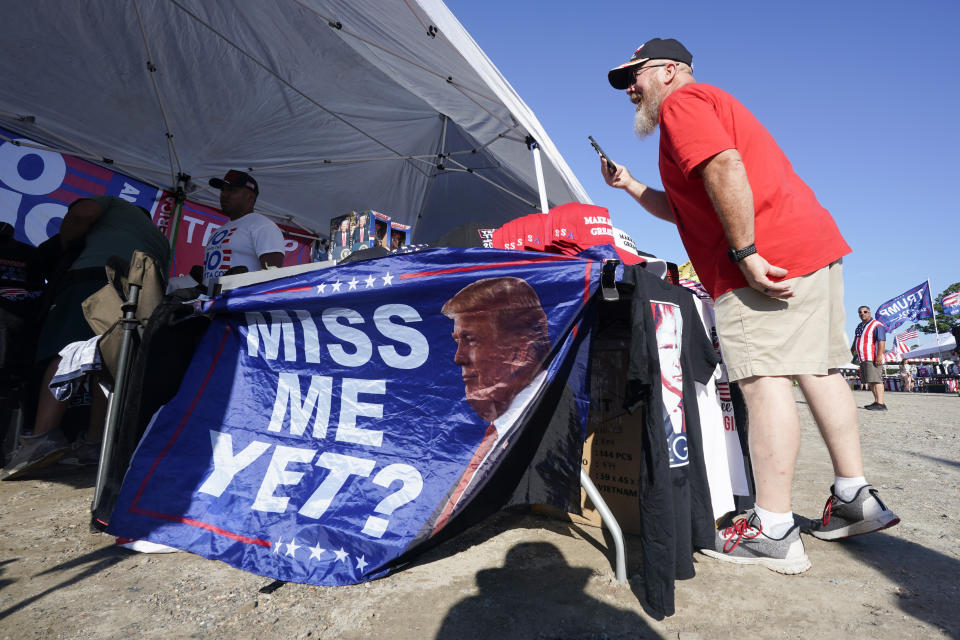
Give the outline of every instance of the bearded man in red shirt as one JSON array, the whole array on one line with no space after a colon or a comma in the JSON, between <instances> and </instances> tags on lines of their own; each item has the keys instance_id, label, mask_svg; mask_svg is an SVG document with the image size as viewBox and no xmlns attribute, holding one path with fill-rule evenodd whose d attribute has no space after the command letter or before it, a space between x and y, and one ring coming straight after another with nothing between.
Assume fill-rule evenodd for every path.
<instances>
[{"instance_id":1,"label":"bearded man in red shirt","mask_svg":"<svg viewBox=\"0 0 960 640\"><path fill-rule=\"evenodd\" d=\"M653 215L677 225L684 246L702 283L716 301L717 331L730 379L739 381L749 412L749 443L756 487L756 506L729 528L717 533L715 547L702 553L730 562L761 565L782 573L797 574L810 568L791 508L791 489L801 433L793 392L793 380L799 384L829 450L836 477L821 520L811 521L810 532L818 538L834 540L887 528L900 522L864 478L855 401L838 368L851 360L844 330L842 257L850 251L829 212L819 204L812 190L800 179L770 134L743 105L723 90L694 80L691 53L677 40L653 38L636 50L630 60L607 73L611 86L625 92L636 108L635 129L641 138L660 128L659 169L664 190L657 190L633 178L625 167L601 161L601 170L608 185L624 190Z\"/></svg>"}]
</instances>

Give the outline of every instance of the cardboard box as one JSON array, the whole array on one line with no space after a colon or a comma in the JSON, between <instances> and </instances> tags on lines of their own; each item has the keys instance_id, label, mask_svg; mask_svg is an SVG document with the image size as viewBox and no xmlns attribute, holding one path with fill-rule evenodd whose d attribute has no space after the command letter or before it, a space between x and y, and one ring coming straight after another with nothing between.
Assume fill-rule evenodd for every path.
<instances>
[{"instance_id":1,"label":"cardboard box","mask_svg":"<svg viewBox=\"0 0 960 640\"><path fill-rule=\"evenodd\" d=\"M628 340L615 340L602 343L595 343L591 363L591 396L586 438L583 450L582 464L624 532L634 534L640 533L639 483L639 468L642 445L643 411L628 414L622 407L628 367ZM602 518L581 487L580 505L583 515L565 514L554 508L538 505L536 511L550 516L569 520L575 523L602 527Z\"/></svg>"},{"instance_id":2,"label":"cardboard box","mask_svg":"<svg viewBox=\"0 0 960 640\"><path fill-rule=\"evenodd\" d=\"M379 246L390 249L389 244L391 221L391 217L383 213L372 210L368 212L370 215L370 226L369 231L371 236L371 240L368 247Z\"/></svg>"},{"instance_id":3,"label":"cardboard box","mask_svg":"<svg viewBox=\"0 0 960 640\"><path fill-rule=\"evenodd\" d=\"M354 245L354 233L357 223L357 212L350 212L350 213L335 217L331 219L330 230L330 238L329 259L339 262L347 257L352 253Z\"/></svg>"},{"instance_id":4,"label":"cardboard box","mask_svg":"<svg viewBox=\"0 0 960 640\"><path fill-rule=\"evenodd\" d=\"M389 233L390 240L389 249L392 250L398 249L409 245L411 241L411 227L409 226L394 222L391 222Z\"/></svg>"},{"instance_id":5,"label":"cardboard box","mask_svg":"<svg viewBox=\"0 0 960 640\"><path fill-rule=\"evenodd\" d=\"M339 262L354 252L380 245L385 247L390 231L390 216L373 210L358 212L354 211L331 219L329 259Z\"/></svg>"},{"instance_id":6,"label":"cardboard box","mask_svg":"<svg viewBox=\"0 0 960 640\"><path fill-rule=\"evenodd\" d=\"M591 367L591 403L582 464L625 533L640 533L639 491L639 466L642 449L642 412L630 414L623 409L624 393L629 356L626 344L614 343L605 345L595 345ZM599 513L581 488L581 506L583 516L570 515L573 521L598 526L602 523Z\"/></svg>"}]
</instances>

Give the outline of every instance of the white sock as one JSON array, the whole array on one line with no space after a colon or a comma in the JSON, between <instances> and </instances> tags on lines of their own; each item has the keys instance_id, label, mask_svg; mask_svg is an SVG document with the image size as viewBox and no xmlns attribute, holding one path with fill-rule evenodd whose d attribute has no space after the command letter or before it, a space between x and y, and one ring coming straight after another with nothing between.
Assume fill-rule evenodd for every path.
<instances>
[{"instance_id":1,"label":"white sock","mask_svg":"<svg viewBox=\"0 0 960 640\"><path fill-rule=\"evenodd\" d=\"M778 539L782 538L794 524L793 512L789 511L784 513L780 513L768 511L755 504L754 510L760 520L763 529L763 533L769 538Z\"/></svg>"},{"instance_id":2,"label":"white sock","mask_svg":"<svg viewBox=\"0 0 960 640\"><path fill-rule=\"evenodd\" d=\"M845 502L851 501L855 496L860 488L868 484L866 480L863 476L849 478L845 477L835 476L834 487L833 491L835 495Z\"/></svg>"}]
</instances>

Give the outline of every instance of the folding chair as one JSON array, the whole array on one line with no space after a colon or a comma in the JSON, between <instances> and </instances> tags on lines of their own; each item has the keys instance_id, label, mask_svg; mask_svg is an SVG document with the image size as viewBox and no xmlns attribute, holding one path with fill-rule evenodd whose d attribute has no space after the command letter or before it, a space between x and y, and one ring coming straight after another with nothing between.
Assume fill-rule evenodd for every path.
<instances>
[{"instance_id":1,"label":"folding chair","mask_svg":"<svg viewBox=\"0 0 960 640\"><path fill-rule=\"evenodd\" d=\"M131 360L146 322L163 299L165 288L165 275L153 257L141 251L134 251L129 266L117 257L111 258L106 267L109 284L85 300L82 306L84 314L91 327L101 338L98 344L105 367L113 379L113 389L109 397L95 491L91 509L97 510L109 470L123 402L127 376Z\"/></svg>"}]
</instances>

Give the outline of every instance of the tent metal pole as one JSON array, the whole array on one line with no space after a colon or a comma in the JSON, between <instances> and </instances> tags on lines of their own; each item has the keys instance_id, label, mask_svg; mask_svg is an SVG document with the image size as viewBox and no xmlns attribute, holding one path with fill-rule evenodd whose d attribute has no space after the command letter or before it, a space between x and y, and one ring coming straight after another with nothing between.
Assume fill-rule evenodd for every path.
<instances>
[{"instance_id":1,"label":"tent metal pole","mask_svg":"<svg viewBox=\"0 0 960 640\"><path fill-rule=\"evenodd\" d=\"M451 158L447 158L451 163L459 166L461 168L455 169L447 167L443 170L446 172L458 171L467 173L476 177L484 181L492 186L530 206L531 208L535 208L536 204L525 199L525 198L511 190L498 184L489 178L481 174L479 170L471 169Z\"/></svg>"},{"instance_id":2,"label":"tent metal pole","mask_svg":"<svg viewBox=\"0 0 960 640\"><path fill-rule=\"evenodd\" d=\"M442 122L442 126L440 144L439 155L442 162L442 158L445 154L445 144L446 140L448 119L446 115L440 113L440 117Z\"/></svg>"},{"instance_id":3,"label":"tent metal pole","mask_svg":"<svg viewBox=\"0 0 960 640\"><path fill-rule=\"evenodd\" d=\"M175 195L175 204L174 209L171 215L170 244L171 249L170 260L171 269L174 264L178 233L182 220L182 212L185 199L185 191L182 186L178 186Z\"/></svg>"},{"instance_id":4,"label":"tent metal pole","mask_svg":"<svg viewBox=\"0 0 960 640\"><path fill-rule=\"evenodd\" d=\"M616 552L615 573L617 581L623 583L627 583L624 541L620 526L585 470L581 467L580 474L580 481L588 497L594 505L601 516L602 521L607 527L614 541Z\"/></svg>"},{"instance_id":5,"label":"tent metal pole","mask_svg":"<svg viewBox=\"0 0 960 640\"><path fill-rule=\"evenodd\" d=\"M526 140L528 147L532 152L540 200L541 209L541 213L547 213L549 209L543 172L539 146L533 138L528 136Z\"/></svg>"},{"instance_id":6,"label":"tent metal pole","mask_svg":"<svg viewBox=\"0 0 960 640\"><path fill-rule=\"evenodd\" d=\"M938 357L941 363L943 359L939 336L937 313L936 311L929 276L927 279L927 287L931 300L931 309L933 313L933 323L935 331L937 348L938 350Z\"/></svg>"},{"instance_id":7,"label":"tent metal pole","mask_svg":"<svg viewBox=\"0 0 960 640\"><path fill-rule=\"evenodd\" d=\"M146 56L146 65L154 91L164 128L164 134L167 141L170 164L171 182L176 180L178 172L183 173L174 141L174 137L163 99L163 95L157 77L158 67L154 64L152 54L146 34L146 30L141 13L138 0L134 0L134 6Z\"/></svg>"}]
</instances>

